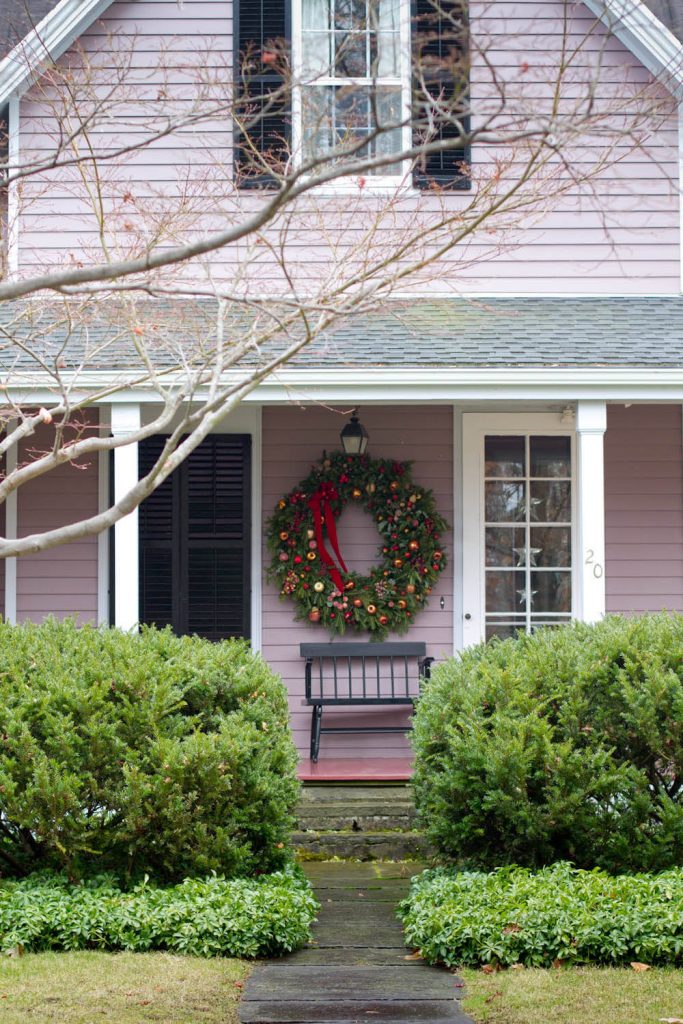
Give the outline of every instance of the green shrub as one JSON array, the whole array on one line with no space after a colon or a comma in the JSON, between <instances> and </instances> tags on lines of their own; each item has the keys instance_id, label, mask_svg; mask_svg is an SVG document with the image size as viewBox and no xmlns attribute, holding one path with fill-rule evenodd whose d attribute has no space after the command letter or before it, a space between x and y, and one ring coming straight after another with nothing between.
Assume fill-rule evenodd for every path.
<instances>
[{"instance_id":1,"label":"green shrub","mask_svg":"<svg viewBox=\"0 0 683 1024\"><path fill-rule=\"evenodd\" d=\"M592 871L575 870L565 862L534 872L524 868L506 867L489 874L477 872L427 871L413 880L408 898L400 906L408 946L418 948L428 962L442 962L450 966L487 963L547 967L558 961L574 964L591 963L615 965L630 961L681 966L683 962L683 871L677 868L657 875L611 876L596 869Z\"/></svg>"},{"instance_id":2,"label":"green shrub","mask_svg":"<svg viewBox=\"0 0 683 1024\"><path fill-rule=\"evenodd\" d=\"M242 640L213 644L195 637L177 637L167 630L143 629L139 635L51 621L40 625L0 626L0 855L5 871L17 873L45 866L65 870L72 877L105 870L132 877L147 872L164 881L216 872L229 877L274 870L286 863L292 810L297 797L296 754L289 732L286 692L265 664Z\"/></svg>"},{"instance_id":3,"label":"green shrub","mask_svg":"<svg viewBox=\"0 0 683 1024\"><path fill-rule=\"evenodd\" d=\"M486 868L512 863L536 866L567 859L582 867L600 866L612 871L659 870L683 863L683 616L662 614L630 619L611 617L596 625L578 624L473 648L437 668L417 709L414 737L416 755L415 794L423 825L439 851L453 861Z\"/></svg>"},{"instance_id":4,"label":"green shrub","mask_svg":"<svg viewBox=\"0 0 683 1024\"><path fill-rule=\"evenodd\" d=\"M138 951L161 950L201 956L268 956L297 948L307 943L318 905L303 874L293 868L256 879L227 880L221 876L188 880L176 886L159 888L145 881L125 891L110 877L96 877L81 885L73 885L63 876L38 873L21 880L0 882L0 949L7 950L21 945L27 951L97 949Z\"/></svg>"}]
</instances>

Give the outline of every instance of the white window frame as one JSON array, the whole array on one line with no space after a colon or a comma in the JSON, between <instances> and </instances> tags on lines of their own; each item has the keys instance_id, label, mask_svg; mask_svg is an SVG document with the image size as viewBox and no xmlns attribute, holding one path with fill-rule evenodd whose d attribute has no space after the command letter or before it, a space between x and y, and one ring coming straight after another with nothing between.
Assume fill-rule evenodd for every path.
<instances>
[{"instance_id":1,"label":"white window frame","mask_svg":"<svg viewBox=\"0 0 683 1024\"><path fill-rule=\"evenodd\" d=\"M306 0L291 0L292 66L294 83L292 91L292 151L295 164L300 163L303 157L303 143L301 87L303 83L302 40L302 5ZM410 0L400 0L400 64L402 88L402 107L406 121L402 135L402 149L408 149L411 144L410 110L411 98L411 13ZM325 183L322 188L336 192L358 192L359 180L362 176L364 190L371 192L393 190L407 182L412 184L410 160L403 160L401 164L401 172L396 174L372 174L342 177ZM319 76L313 79L317 85L325 86L339 85L339 79ZM395 80L378 78L371 81L376 85L395 85ZM368 79L347 78L349 84L367 85Z\"/></svg>"},{"instance_id":2,"label":"white window frame","mask_svg":"<svg viewBox=\"0 0 683 1024\"><path fill-rule=\"evenodd\" d=\"M578 543L577 456L575 427L561 422L562 413L464 413L463 418L463 475L462 498L463 548L463 646L467 647L485 640L485 533L484 488L485 466L484 449L485 437L492 435L523 436L531 435L554 436L568 436L571 441L571 580L572 594L571 619L575 619L580 606L579 595L580 575L578 571Z\"/></svg>"}]
</instances>

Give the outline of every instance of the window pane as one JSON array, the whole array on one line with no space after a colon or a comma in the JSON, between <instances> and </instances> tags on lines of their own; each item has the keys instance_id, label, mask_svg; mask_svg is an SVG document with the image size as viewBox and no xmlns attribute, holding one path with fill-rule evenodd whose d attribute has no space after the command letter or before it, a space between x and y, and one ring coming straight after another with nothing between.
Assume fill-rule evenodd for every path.
<instances>
[{"instance_id":1,"label":"window pane","mask_svg":"<svg viewBox=\"0 0 683 1024\"><path fill-rule=\"evenodd\" d=\"M334 71L335 77L348 78L365 78L369 76L369 72L367 64L367 37L365 33L350 33L335 32L335 50Z\"/></svg>"},{"instance_id":2,"label":"window pane","mask_svg":"<svg viewBox=\"0 0 683 1024\"><path fill-rule=\"evenodd\" d=\"M312 78L329 75L331 63L330 44L330 35L326 33L311 32L303 35L302 72L308 78Z\"/></svg>"},{"instance_id":3,"label":"window pane","mask_svg":"<svg viewBox=\"0 0 683 1024\"><path fill-rule=\"evenodd\" d=\"M530 533L531 541L530 560L532 566L564 567L571 565L571 529L567 527L532 527Z\"/></svg>"},{"instance_id":4,"label":"window pane","mask_svg":"<svg viewBox=\"0 0 683 1024\"><path fill-rule=\"evenodd\" d=\"M530 516L532 521L541 522L570 522L571 516L571 486L569 482L551 481L531 481Z\"/></svg>"},{"instance_id":5,"label":"window pane","mask_svg":"<svg viewBox=\"0 0 683 1024\"><path fill-rule=\"evenodd\" d=\"M530 437L530 446L531 476L542 477L571 477L571 446L569 437Z\"/></svg>"},{"instance_id":6,"label":"window pane","mask_svg":"<svg viewBox=\"0 0 683 1024\"><path fill-rule=\"evenodd\" d=\"M327 30L330 28L331 14L331 0L302 0L302 26L304 30L316 29L321 30Z\"/></svg>"},{"instance_id":7,"label":"window pane","mask_svg":"<svg viewBox=\"0 0 683 1024\"><path fill-rule=\"evenodd\" d=\"M525 520L525 483L493 481L485 483L485 518L487 522L501 522Z\"/></svg>"},{"instance_id":8,"label":"window pane","mask_svg":"<svg viewBox=\"0 0 683 1024\"><path fill-rule=\"evenodd\" d=\"M491 621L487 622L485 635L487 642L495 637L502 640L516 637L519 631L525 629L525 623L523 620L519 623L511 622L501 622Z\"/></svg>"},{"instance_id":9,"label":"window pane","mask_svg":"<svg viewBox=\"0 0 683 1024\"><path fill-rule=\"evenodd\" d=\"M520 477L525 475L525 437L487 436L485 440L485 477Z\"/></svg>"},{"instance_id":10,"label":"window pane","mask_svg":"<svg viewBox=\"0 0 683 1024\"><path fill-rule=\"evenodd\" d=\"M567 571L531 572L531 580L532 602L531 606L533 613L567 613L571 612L571 573Z\"/></svg>"},{"instance_id":11,"label":"window pane","mask_svg":"<svg viewBox=\"0 0 683 1024\"><path fill-rule=\"evenodd\" d=\"M514 571L486 571L486 612L505 612L509 613L523 611L525 607L525 573Z\"/></svg>"},{"instance_id":12,"label":"window pane","mask_svg":"<svg viewBox=\"0 0 683 1024\"><path fill-rule=\"evenodd\" d=\"M339 29L357 29L366 27L367 17L366 0L335 0L334 9L334 17L335 27Z\"/></svg>"},{"instance_id":13,"label":"window pane","mask_svg":"<svg viewBox=\"0 0 683 1024\"><path fill-rule=\"evenodd\" d=\"M485 532L486 536L486 566L512 567L525 565L526 552L525 543L525 530L520 528L498 527L488 527Z\"/></svg>"}]
</instances>

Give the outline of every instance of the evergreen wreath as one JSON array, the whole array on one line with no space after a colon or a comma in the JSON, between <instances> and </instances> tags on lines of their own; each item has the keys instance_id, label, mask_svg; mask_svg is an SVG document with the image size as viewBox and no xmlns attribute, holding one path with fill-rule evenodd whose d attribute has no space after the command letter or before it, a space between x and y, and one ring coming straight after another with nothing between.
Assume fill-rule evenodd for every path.
<instances>
[{"instance_id":1,"label":"evergreen wreath","mask_svg":"<svg viewBox=\"0 0 683 1024\"><path fill-rule=\"evenodd\" d=\"M409 463L351 455L339 451L323 456L303 481L280 501L268 523L267 543L272 555L267 577L278 584L281 597L295 601L298 619L321 624L333 633L343 633L348 628L373 634L376 639L408 630L415 615L424 607L434 584L448 563L439 539L449 526L436 509L433 494L413 483ZM347 570L337 541L336 522L347 503L356 502L373 516L381 537L378 564L365 576Z\"/></svg>"}]
</instances>

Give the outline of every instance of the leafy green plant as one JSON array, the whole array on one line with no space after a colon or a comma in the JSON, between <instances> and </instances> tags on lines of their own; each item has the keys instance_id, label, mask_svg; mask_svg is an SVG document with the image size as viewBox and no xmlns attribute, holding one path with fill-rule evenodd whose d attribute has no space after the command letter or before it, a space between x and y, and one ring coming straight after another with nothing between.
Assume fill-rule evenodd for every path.
<instances>
[{"instance_id":1,"label":"leafy green plant","mask_svg":"<svg viewBox=\"0 0 683 1024\"><path fill-rule=\"evenodd\" d=\"M559 961L571 964L591 963L615 965L630 961L677 965L683 964L683 870L677 868L660 874L613 877L597 869L590 871L575 869L565 862L535 871L517 867L505 867L491 873L450 871L445 869L427 871L413 879L409 896L399 905L407 944L420 950L426 960L454 966L492 963L507 966L518 963L539 968Z\"/></svg>"},{"instance_id":2,"label":"leafy green plant","mask_svg":"<svg viewBox=\"0 0 683 1024\"><path fill-rule=\"evenodd\" d=\"M168 630L145 629L133 636L114 629L78 628L74 622L49 621L41 625L0 626L0 858L6 871L18 874L44 866L65 870L72 878L101 870L131 877L147 872L167 881L215 871L227 877L277 869L287 861L292 810L297 798L296 753L289 731L286 691L267 666L242 640L213 644L196 637L176 637Z\"/></svg>"},{"instance_id":3,"label":"leafy green plant","mask_svg":"<svg viewBox=\"0 0 683 1024\"><path fill-rule=\"evenodd\" d=\"M611 871L660 870L683 863L683 616L662 614L630 619L611 617L595 625L578 624L473 648L437 667L418 707L414 729L416 802L424 828L437 849L451 860L467 866L494 867L510 862L536 866L567 859L584 868L599 866Z\"/></svg>"},{"instance_id":4,"label":"leafy green plant","mask_svg":"<svg viewBox=\"0 0 683 1024\"><path fill-rule=\"evenodd\" d=\"M40 872L20 880L6 880L0 884L0 941L4 950L21 946L27 951L97 949L138 951L161 950L200 956L229 955L243 957L265 956L289 951L307 943L318 905L302 872L291 868L255 879L233 879L216 876L200 879L188 879L176 886L158 887L146 880L125 891L112 877L95 877L80 885L68 882L67 876Z\"/></svg>"}]
</instances>

